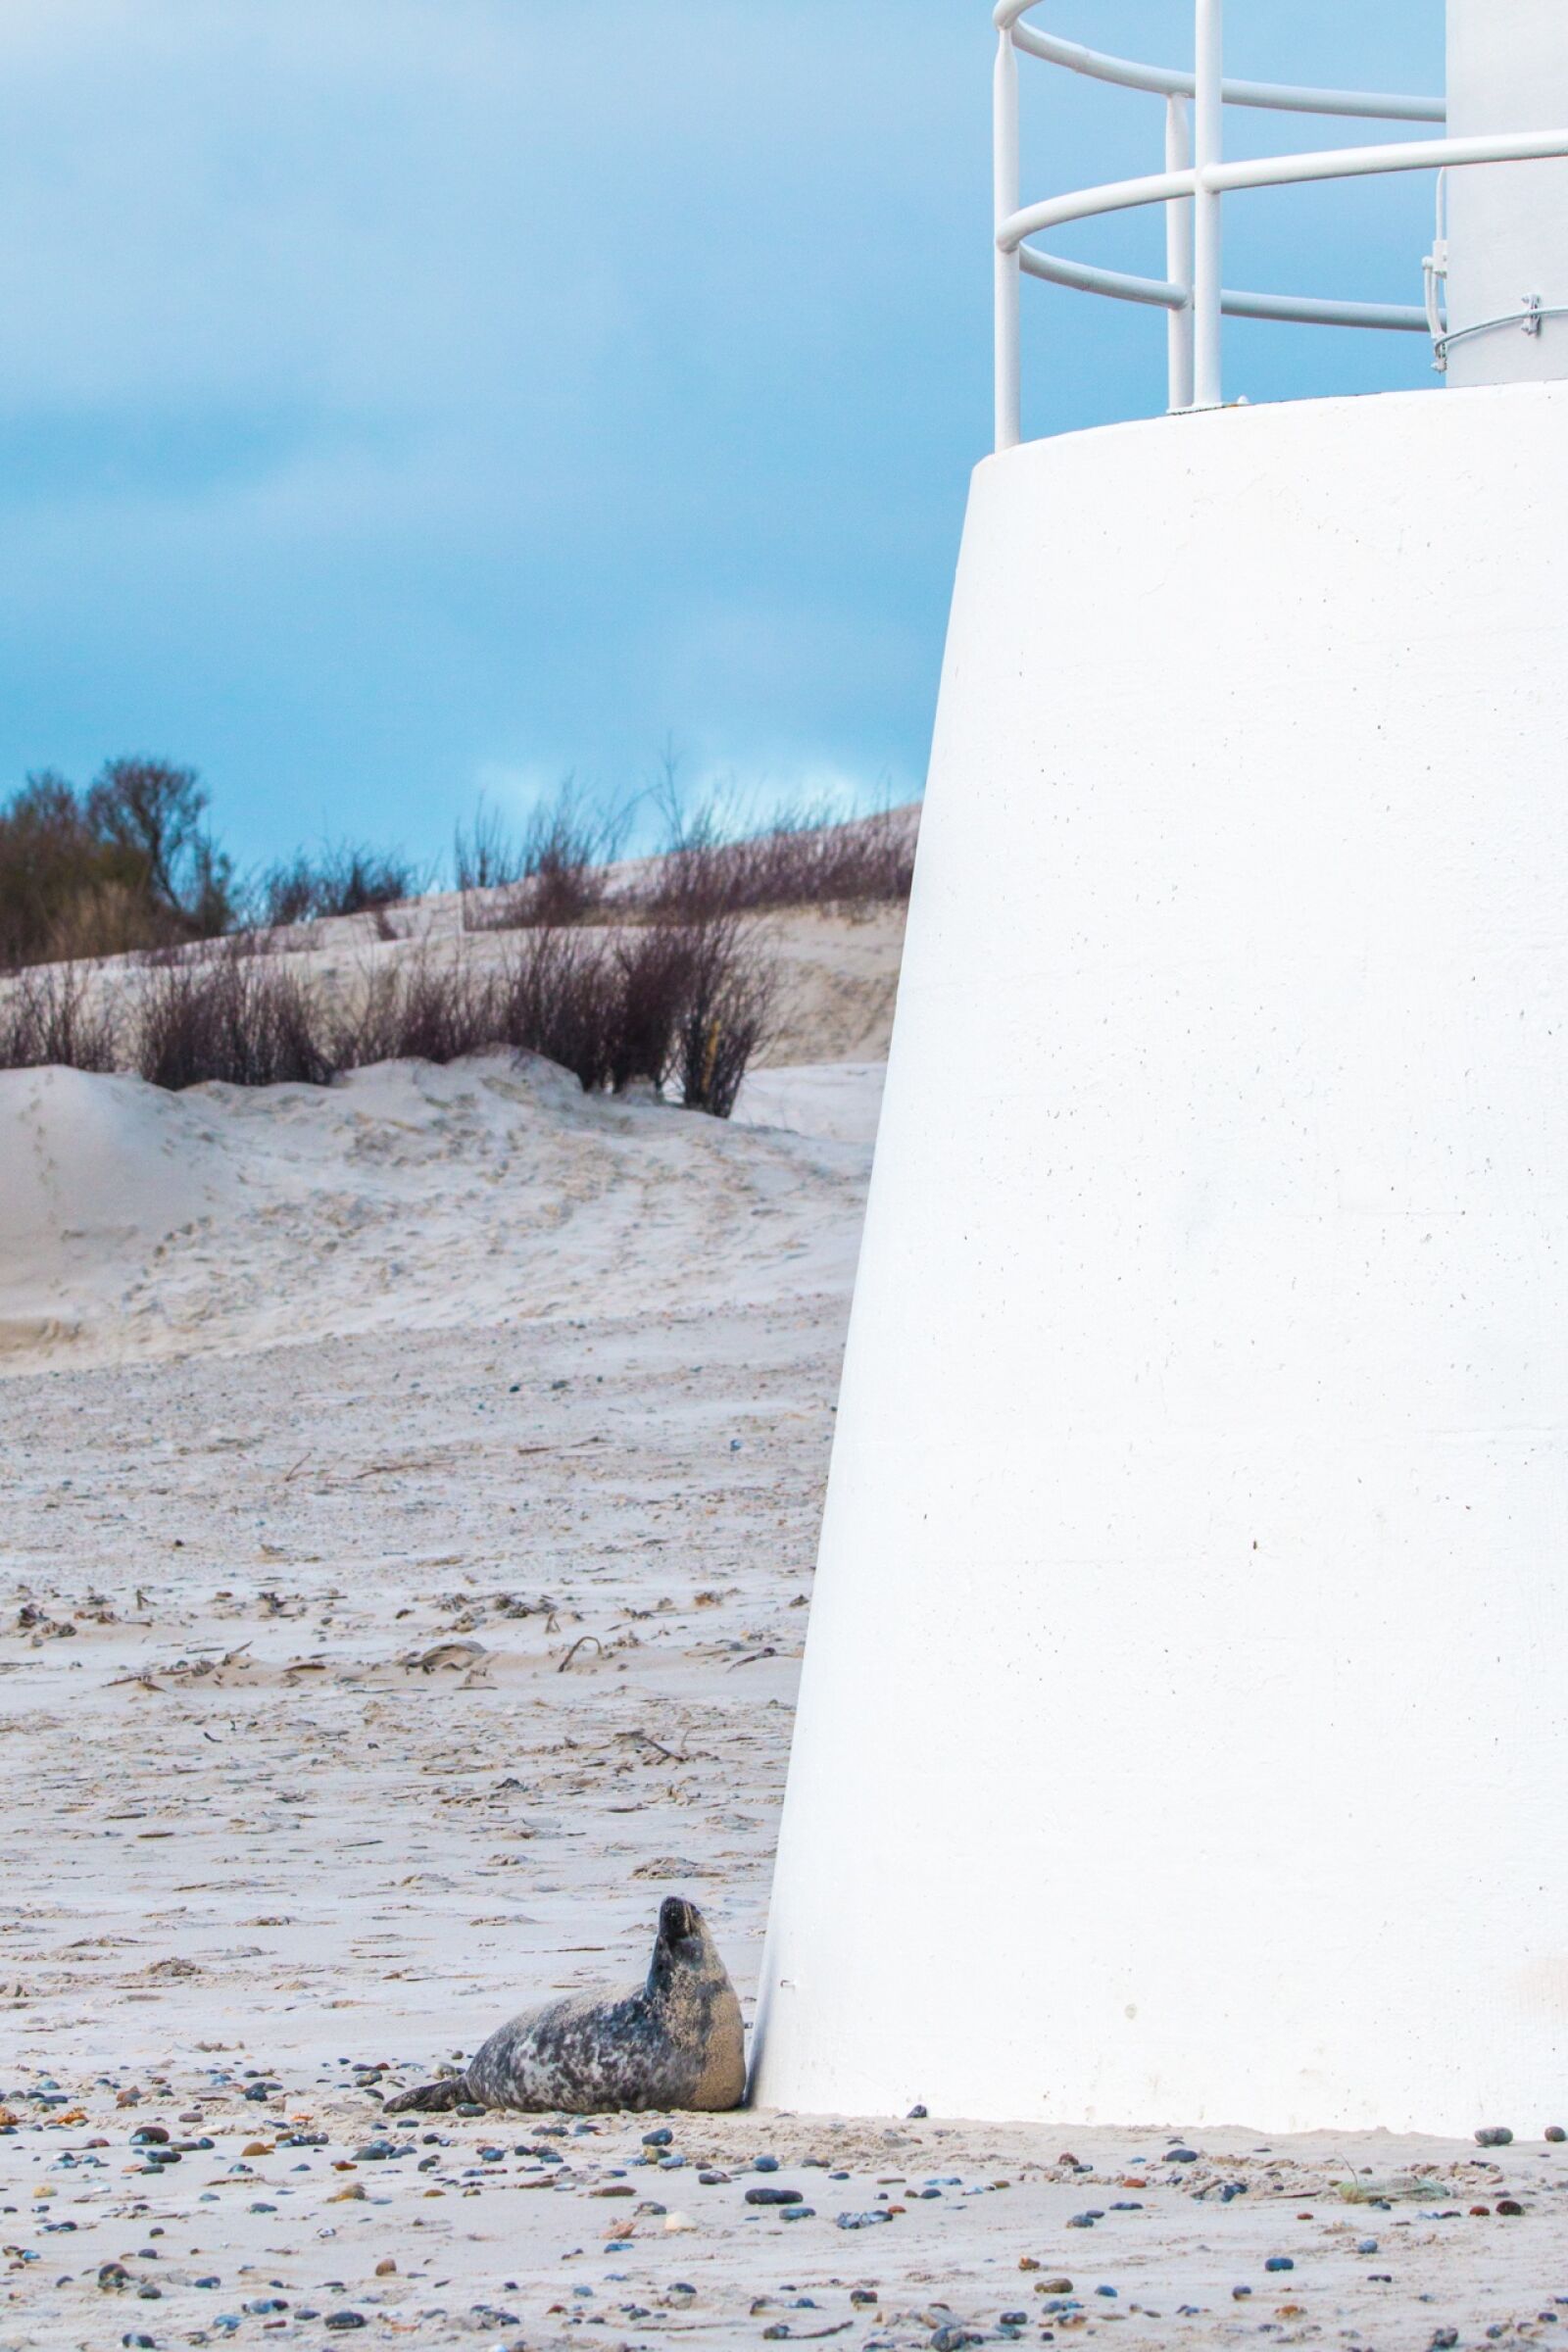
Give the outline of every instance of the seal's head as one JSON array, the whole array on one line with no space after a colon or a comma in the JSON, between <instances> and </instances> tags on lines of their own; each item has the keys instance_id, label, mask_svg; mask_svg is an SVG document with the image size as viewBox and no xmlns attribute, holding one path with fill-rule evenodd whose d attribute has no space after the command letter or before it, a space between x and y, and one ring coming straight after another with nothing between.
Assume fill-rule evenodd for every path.
<instances>
[{"instance_id":1,"label":"seal's head","mask_svg":"<svg viewBox=\"0 0 1568 2352\"><path fill-rule=\"evenodd\" d=\"M739 2001L699 1907L682 1895L663 1899L645 1996L649 2018L663 2047L678 2058L679 2081L667 2080L656 2103L699 2110L720 2110L738 2105L745 2089L744 2030Z\"/></svg>"},{"instance_id":2,"label":"seal's head","mask_svg":"<svg viewBox=\"0 0 1568 2352\"><path fill-rule=\"evenodd\" d=\"M701 1913L695 1904L683 1897L671 1896L662 1900L650 1974L650 1990L668 1984L679 1971L695 1971L704 1976L722 1971Z\"/></svg>"}]
</instances>

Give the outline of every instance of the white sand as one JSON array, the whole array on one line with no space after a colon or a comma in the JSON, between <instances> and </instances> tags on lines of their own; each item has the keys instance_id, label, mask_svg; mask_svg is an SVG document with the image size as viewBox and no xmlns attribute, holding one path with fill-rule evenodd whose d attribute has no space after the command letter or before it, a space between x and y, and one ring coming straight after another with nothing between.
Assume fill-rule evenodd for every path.
<instances>
[{"instance_id":1,"label":"white sand","mask_svg":"<svg viewBox=\"0 0 1568 2352\"><path fill-rule=\"evenodd\" d=\"M8 1175L0 1200L0 1333L26 1361L108 1362L381 1330L402 1332L599 1314L610 1301L650 1311L758 1302L846 1286L853 1269L866 1146L738 1127L649 1102L592 1100L551 1064L498 1055L447 1067L391 1063L354 1074L332 1089L204 1087L169 1096L128 1077L103 1079L58 1069L0 1073L0 1119ZM833 1088L764 1072L755 1082L756 1116L768 1119L781 1085L803 1104ZM864 1076L827 1126L863 1128Z\"/></svg>"},{"instance_id":2,"label":"white sand","mask_svg":"<svg viewBox=\"0 0 1568 2352\"><path fill-rule=\"evenodd\" d=\"M1205 2132L1197 2164L1158 2162L1180 2117L1141 2134L749 2116L674 2121L675 2169L655 2171L635 2119L550 2133L526 2119L404 2118L391 2162L353 2156L377 2137L373 2096L343 2062L390 2063L410 2082L533 1996L641 1974L661 1894L684 1887L708 1908L750 2010L880 1069L886 1022L840 965L823 1028L862 1065L762 1071L729 1127L646 1102L595 1103L542 1065L391 1066L333 1090L158 1097L135 1082L46 1073L0 1076L0 1431L6 1473L0 1540L0 2091L19 2123L0 2136L0 2348L278 2341L531 2345L803 2340L825 2331L856 2347L999 2338L1002 2313L1025 2311L1029 2341L1126 2327L1149 2345L1327 2338L1387 2348L1568 2331L1562 2154L1524 2142L1488 2160L1473 2147L1291 2142ZM1338 2199L1347 2164L1437 2183L1380 2212ZM149 2121L197 2145L155 2178L128 2145ZM811 2217L791 2225L743 2201L761 2184L800 2188ZM933 1887L931 1933L960 1933ZM243 2100L247 2069L281 2088Z\"/></svg>"}]
</instances>

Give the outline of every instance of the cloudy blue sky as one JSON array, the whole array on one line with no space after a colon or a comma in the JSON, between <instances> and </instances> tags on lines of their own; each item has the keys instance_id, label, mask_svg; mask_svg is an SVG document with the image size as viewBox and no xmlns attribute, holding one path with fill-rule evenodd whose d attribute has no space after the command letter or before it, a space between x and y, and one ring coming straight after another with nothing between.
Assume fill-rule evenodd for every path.
<instances>
[{"instance_id":1,"label":"cloudy blue sky","mask_svg":"<svg viewBox=\"0 0 1568 2352\"><path fill-rule=\"evenodd\" d=\"M222 831L247 860L324 835L368 834L434 857L479 793L517 809L568 768L607 793L634 787L672 739L693 786L732 775L761 795L919 789L967 476L989 431L989 15L982 0L7 0L0 50L0 792L45 763L82 777L113 752L150 750L201 767ZM1401 179L1233 201L1226 273L1231 282L1418 300L1430 183ZM1230 58L1237 73L1398 87L1442 86L1439 0L1233 2ZM1053 432L1160 406L1163 327L1155 315L1027 287L1027 429ZM1158 167L1159 106L1026 65L1027 194ZM1230 388L1262 398L1432 381L1415 339L1233 326ZM1187 0L1063 0L1041 21L1099 45L1185 60L1192 31ZM1158 265L1153 216L1082 230L1063 249ZM1341 140L1334 125L1232 114L1236 147Z\"/></svg>"}]
</instances>

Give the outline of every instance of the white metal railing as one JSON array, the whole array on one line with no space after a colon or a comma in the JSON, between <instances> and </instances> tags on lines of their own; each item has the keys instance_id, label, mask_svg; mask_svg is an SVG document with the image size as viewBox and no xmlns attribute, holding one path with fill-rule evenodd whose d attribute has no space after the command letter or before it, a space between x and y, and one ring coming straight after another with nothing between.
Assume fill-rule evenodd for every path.
<instances>
[{"instance_id":1,"label":"white metal railing","mask_svg":"<svg viewBox=\"0 0 1568 2352\"><path fill-rule=\"evenodd\" d=\"M1041 31L1024 20L1045 0L998 0L993 13L999 35L995 79L996 447L1006 450L1020 439L1019 296L1022 275L1167 311L1169 408L1173 411L1222 406L1222 319L1224 316L1430 333L1442 367L1448 341L1436 294L1445 264L1441 242L1427 262L1427 301L1421 305L1377 304L1229 290L1221 284L1222 200L1231 191L1382 173L1568 157L1568 130L1412 140L1228 163L1223 160L1224 106L1413 122L1446 122L1447 106L1441 98L1287 86L1226 78L1223 69L1223 0L1195 0L1195 70L1191 73L1109 57ZM1101 81L1162 96L1166 103L1164 171L1019 207L1018 52ZM1073 262L1044 252L1026 240L1065 223L1153 203L1166 207L1166 276L1151 278ZM1461 333L1484 332L1501 321L1489 321Z\"/></svg>"}]
</instances>

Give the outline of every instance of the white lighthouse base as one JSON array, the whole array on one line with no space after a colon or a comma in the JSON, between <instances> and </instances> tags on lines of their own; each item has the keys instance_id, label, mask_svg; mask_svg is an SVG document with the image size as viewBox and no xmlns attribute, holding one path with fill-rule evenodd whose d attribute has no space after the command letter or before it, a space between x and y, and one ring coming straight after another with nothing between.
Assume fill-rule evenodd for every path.
<instances>
[{"instance_id":1,"label":"white lighthouse base","mask_svg":"<svg viewBox=\"0 0 1568 2352\"><path fill-rule=\"evenodd\" d=\"M978 468L957 584L893 1054L847 1361L767 1947L754 2097L797 2109L1139 2125L1537 2131L1568 2104L1568 386L1531 385L1192 415L1024 446Z\"/></svg>"}]
</instances>

